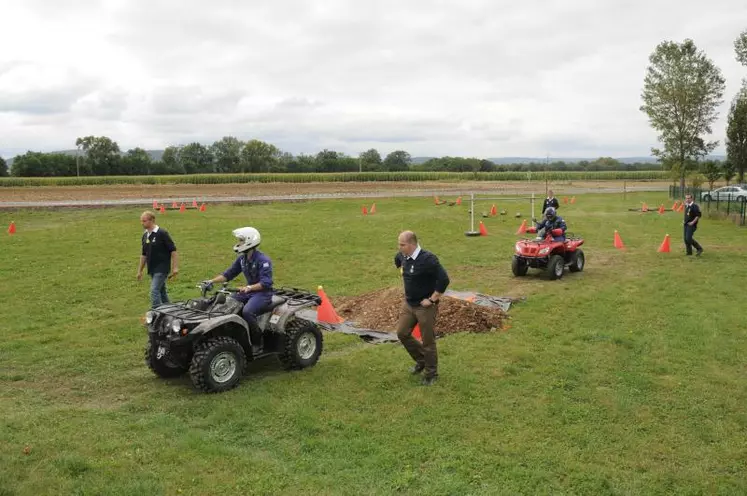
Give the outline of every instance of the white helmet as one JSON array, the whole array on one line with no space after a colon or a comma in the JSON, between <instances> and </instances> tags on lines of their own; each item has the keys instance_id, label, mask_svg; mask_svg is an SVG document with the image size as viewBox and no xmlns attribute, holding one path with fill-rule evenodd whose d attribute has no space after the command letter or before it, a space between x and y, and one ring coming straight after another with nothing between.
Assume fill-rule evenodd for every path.
<instances>
[{"instance_id":1,"label":"white helmet","mask_svg":"<svg viewBox=\"0 0 747 496\"><path fill-rule=\"evenodd\" d=\"M261 237L259 231L252 227L244 227L231 231L238 241L233 248L236 253L244 253L253 248L257 247L261 241Z\"/></svg>"}]
</instances>

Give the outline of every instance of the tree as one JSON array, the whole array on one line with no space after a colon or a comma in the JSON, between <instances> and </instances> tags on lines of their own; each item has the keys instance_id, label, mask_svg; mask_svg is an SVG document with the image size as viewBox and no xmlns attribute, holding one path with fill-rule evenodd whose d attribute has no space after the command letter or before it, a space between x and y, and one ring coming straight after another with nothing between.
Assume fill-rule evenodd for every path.
<instances>
[{"instance_id":1,"label":"tree","mask_svg":"<svg viewBox=\"0 0 747 496\"><path fill-rule=\"evenodd\" d=\"M224 137L220 140L215 142L211 146L211 151L215 160L215 171L219 173L237 172L240 170L241 158L241 151L244 143L232 136Z\"/></svg>"},{"instance_id":2,"label":"tree","mask_svg":"<svg viewBox=\"0 0 747 496\"><path fill-rule=\"evenodd\" d=\"M398 150L390 153L387 155L384 161L384 169L388 171L404 171L408 170L411 162L411 157L409 153L405 151Z\"/></svg>"},{"instance_id":3,"label":"tree","mask_svg":"<svg viewBox=\"0 0 747 496\"><path fill-rule=\"evenodd\" d=\"M6 162L1 156L0 159L0 177L7 177L8 175L8 167Z\"/></svg>"},{"instance_id":4,"label":"tree","mask_svg":"<svg viewBox=\"0 0 747 496\"><path fill-rule=\"evenodd\" d=\"M377 150L372 148L360 154L359 157L362 171L371 171L380 170L382 163L382 159L380 154Z\"/></svg>"},{"instance_id":5,"label":"tree","mask_svg":"<svg viewBox=\"0 0 747 496\"><path fill-rule=\"evenodd\" d=\"M91 170L94 175L108 175L121 173L120 162L121 158L118 144L109 138L104 136L99 137L87 136L76 140L76 146L80 146L86 155L86 160L89 164Z\"/></svg>"},{"instance_id":6,"label":"tree","mask_svg":"<svg viewBox=\"0 0 747 496\"><path fill-rule=\"evenodd\" d=\"M702 163L700 167L700 171L701 173L709 183L709 189L713 189L716 181L722 177L723 171L719 163L715 161L711 160L707 160Z\"/></svg>"},{"instance_id":7,"label":"tree","mask_svg":"<svg viewBox=\"0 0 747 496\"><path fill-rule=\"evenodd\" d=\"M184 169L180 161L180 148L176 146L168 146L164 151L161 160L160 174L184 174Z\"/></svg>"},{"instance_id":8,"label":"tree","mask_svg":"<svg viewBox=\"0 0 747 496\"><path fill-rule=\"evenodd\" d=\"M122 161L122 173L126 175L146 175L151 173L151 158L147 151L139 147L128 150Z\"/></svg>"},{"instance_id":9,"label":"tree","mask_svg":"<svg viewBox=\"0 0 747 496\"><path fill-rule=\"evenodd\" d=\"M698 51L692 40L686 39L682 44L666 41L659 44L649 58L650 63L645 77L642 98L644 103L639 109L648 115L651 126L659 132L658 140L664 145L662 149L652 148L652 154L660 159L663 164L679 166L680 187L683 192L688 164L706 155L716 148L718 141L706 142L702 136L712 133L711 126L718 116L717 108L722 103L725 81L717 67L702 51Z\"/></svg>"},{"instance_id":10,"label":"tree","mask_svg":"<svg viewBox=\"0 0 747 496\"><path fill-rule=\"evenodd\" d=\"M316 170L319 172L338 172L339 165L338 163L338 152L331 150L325 149L317 153L316 160Z\"/></svg>"},{"instance_id":11,"label":"tree","mask_svg":"<svg viewBox=\"0 0 747 496\"><path fill-rule=\"evenodd\" d=\"M723 176L725 180L727 185L729 185L730 181L735 177L736 173L736 168L731 160L727 158L722 164Z\"/></svg>"},{"instance_id":12,"label":"tree","mask_svg":"<svg viewBox=\"0 0 747 496\"><path fill-rule=\"evenodd\" d=\"M743 65L747 66L747 30L744 30L737 39L734 44L736 55L736 59Z\"/></svg>"},{"instance_id":13,"label":"tree","mask_svg":"<svg viewBox=\"0 0 747 496\"><path fill-rule=\"evenodd\" d=\"M273 145L259 140L254 139L245 144L241 152L241 172L259 173L260 172L268 172L276 167L281 154L280 150Z\"/></svg>"},{"instance_id":14,"label":"tree","mask_svg":"<svg viewBox=\"0 0 747 496\"><path fill-rule=\"evenodd\" d=\"M731 103L730 110L728 117L726 146L728 159L735 167L738 172L739 178L739 183L744 182L744 175L747 168L747 82L744 82L740 91Z\"/></svg>"},{"instance_id":15,"label":"tree","mask_svg":"<svg viewBox=\"0 0 747 496\"><path fill-rule=\"evenodd\" d=\"M180 163L186 174L205 173L214 172L213 156L210 149L197 142L193 142L181 148L178 155Z\"/></svg>"}]
</instances>

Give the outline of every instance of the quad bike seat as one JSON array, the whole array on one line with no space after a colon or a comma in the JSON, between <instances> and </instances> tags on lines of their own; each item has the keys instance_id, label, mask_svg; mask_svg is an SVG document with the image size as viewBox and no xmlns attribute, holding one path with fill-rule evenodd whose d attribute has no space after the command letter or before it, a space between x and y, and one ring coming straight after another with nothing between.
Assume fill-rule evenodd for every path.
<instances>
[{"instance_id":1,"label":"quad bike seat","mask_svg":"<svg viewBox=\"0 0 747 496\"><path fill-rule=\"evenodd\" d=\"M286 298L273 294L271 300L271 301L268 307L266 307L265 312L270 311L283 304L287 301L287 298Z\"/></svg>"}]
</instances>

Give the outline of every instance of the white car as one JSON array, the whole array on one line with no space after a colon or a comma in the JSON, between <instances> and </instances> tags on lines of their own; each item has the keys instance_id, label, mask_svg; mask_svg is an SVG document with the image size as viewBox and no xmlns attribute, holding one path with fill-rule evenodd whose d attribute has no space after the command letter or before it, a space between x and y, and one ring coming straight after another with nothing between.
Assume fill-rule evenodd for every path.
<instances>
[{"instance_id":1,"label":"white car","mask_svg":"<svg viewBox=\"0 0 747 496\"><path fill-rule=\"evenodd\" d=\"M701 201L725 201L729 200L741 202L747 200L747 189L741 186L726 186L710 191L701 192Z\"/></svg>"}]
</instances>

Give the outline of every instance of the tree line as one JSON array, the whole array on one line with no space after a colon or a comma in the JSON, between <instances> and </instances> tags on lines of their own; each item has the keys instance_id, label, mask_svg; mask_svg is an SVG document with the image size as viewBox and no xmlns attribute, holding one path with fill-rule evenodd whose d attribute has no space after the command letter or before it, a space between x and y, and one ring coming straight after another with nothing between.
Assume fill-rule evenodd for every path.
<instances>
[{"instance_id":1,"label":"tree line","mask_svg":"<svg viewBox=\"0 0 747 496\"><path fill-rule=\"evenodd\" d=\"M561 171L615 171L658 170L660 166L654 163L642 163L626 164L609 157L573 162L560 161L514 164L497 164L485 159L457 157L432 158L416 165L408 152L401 150L393 151L384 157L375 149L369 149L356 157L325 149L314 155L294 155L282 151L273 145L256 139L245 142L231 136L225 137L208 146L196 142L181 146L170 146L165 149L160 160L153 160L150 154L142 148L134 148L122 153L117 142L106 136L88 136L75 140L80 154L28 152L14 159L11 174L18 177L40 177L134 175L165 175L215 173L291 173L433 171L440 172Z\"/></svg>"}]
</instances>

